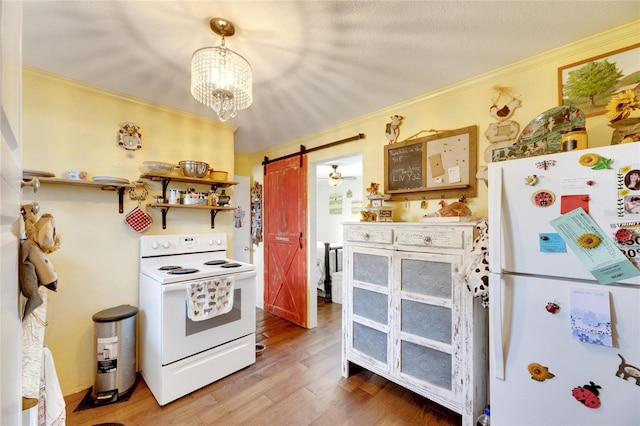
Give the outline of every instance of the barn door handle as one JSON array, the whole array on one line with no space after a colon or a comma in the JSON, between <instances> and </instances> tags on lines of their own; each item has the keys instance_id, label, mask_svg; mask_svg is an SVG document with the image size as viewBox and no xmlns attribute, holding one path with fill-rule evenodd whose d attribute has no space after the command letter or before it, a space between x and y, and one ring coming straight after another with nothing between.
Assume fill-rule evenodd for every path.
<instances>
[{"instance_id":1,"label":"barn door handle","mask_svg":"<svg viewBox=\"0 0 640 426\"><path fill-rule=\"evenodd\" d=\"M299 248L301 249L303 248L302 244L302 240L303 234L304 233L300 232L299 237Z\"/></svg>"}]
</instances>

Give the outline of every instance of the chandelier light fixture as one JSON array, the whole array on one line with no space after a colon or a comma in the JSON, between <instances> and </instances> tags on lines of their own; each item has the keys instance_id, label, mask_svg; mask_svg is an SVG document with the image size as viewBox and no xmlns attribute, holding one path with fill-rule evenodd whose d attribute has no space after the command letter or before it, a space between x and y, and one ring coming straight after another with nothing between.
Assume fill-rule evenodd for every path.
<instances>
[{"instance_id":1,"label":"chandelier light fixture","mask_svg":"<svg viewBox=\"0 0 640 426\"><path fill-rule=\"evenodd\" d=\"M211 31L222 37L221 45L216 47L205 47L197 50L193 53L191 67L191 92L195 99L211 108L217 113L220 120L224 122L231 118L235 117L238 111L248 108L252 102L252 77L251 66L245 58L229 49L225 45L225 37L232 37L235 33L235 28L232 22L222 18L212 18L210 22Z\"/></svg>"}]
</instances>

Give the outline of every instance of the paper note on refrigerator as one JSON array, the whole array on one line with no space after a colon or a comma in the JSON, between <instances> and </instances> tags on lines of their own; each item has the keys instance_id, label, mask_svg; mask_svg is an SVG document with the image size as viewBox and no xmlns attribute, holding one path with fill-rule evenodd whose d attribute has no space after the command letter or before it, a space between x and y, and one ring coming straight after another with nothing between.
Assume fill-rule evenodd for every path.
<instances>
[{"instance_id":1,"label":"paper note on refrigerator","mask_svg":"<svg viewBox=\"0 0 640 426\"><path fill-rule=\"evenodd\" d=\"M571 322L572 336L582 342L591 343L607 346L612 346L612 336L610 302L610 295L608 291L596 291L584 288L571 288L570 298L571 310Z\"/></svg>"},{"instance_id":2,"label":"paper note on refrigerator","mask_svg":"<svg viewBox=\"0 0 640 426\"><path fill-rule=\"evenodd\" d=\"M607 284L640 275L639 271L616 246L610 238L582 208L578 208L549 222L564 240L571 250L575 253L585 266L601 284ZM586 240L582 237L590 235L596 236L599 241L596 245L595 239Z\"/></svg>"}]
</instances>

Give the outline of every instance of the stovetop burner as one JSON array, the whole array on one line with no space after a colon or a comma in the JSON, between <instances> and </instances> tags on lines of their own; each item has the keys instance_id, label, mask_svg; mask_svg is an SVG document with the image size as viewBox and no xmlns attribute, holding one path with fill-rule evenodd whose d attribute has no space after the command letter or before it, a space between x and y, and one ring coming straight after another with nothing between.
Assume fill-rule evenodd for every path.
<instances>
[{"instance_id":1,"label":"stovetop burner","mask_svg":"<svg viewBox=\"0 0 640 426\"><path fill-rule=\"evenodd\" d=\"M219 265L223 265L227 263L227 261L225 260L220 259L218 260L213 260L205 262L204 265L212 266Z\"/></svg>"},{"instance_id":2,"label":"stovetop burner","mask_svg":"<svg viewBox=\"0 0 640 426\"><path fill-rule=\"evenodd\" d=\"M181 266L173 265L165 265L167 266L162 266L158 268L158 270L163 271L167 271L179 269L183 268Z\"/></svg>"},{"instance_id":3,"label":"stovetop burner","mask_svg":"<svg viewBox=\"0 0 640 426\"><path fill-rule=\"evenodd\" d=\"M199 270L194 268L181 268L177 269L173 269L168 272L168 274L175 275L191 274L194 273L199 272Z\"/></svg>"},{"instance_id":4,"label":"stovetop burner","mask_svg":"<svg viewBox=\"0 0 640 426\"><path fill-rule=\"evenodd\" d=\"M221 264L221 268L230 268L239 267L242 265L238 263L226 263L222 265Z\"/></svg>"}]
</instances>

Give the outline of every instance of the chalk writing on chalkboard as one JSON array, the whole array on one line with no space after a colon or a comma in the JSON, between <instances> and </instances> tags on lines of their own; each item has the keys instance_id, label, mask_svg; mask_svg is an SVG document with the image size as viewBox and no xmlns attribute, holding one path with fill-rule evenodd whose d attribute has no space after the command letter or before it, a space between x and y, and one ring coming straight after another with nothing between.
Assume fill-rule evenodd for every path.
<instances>
[{"instance_id":1,"label":"chalk writing on chalkboard","mask_svg":"<svg viewBox=\"0 0 640 426\"><path fill-rule=\"evenodd\" d=\"M387 161L388 171L387 189L392 190L410 189L421 188L423 185L423 143L415 143L395 148L389 148Z\"/></svg>"}]
</instances>

